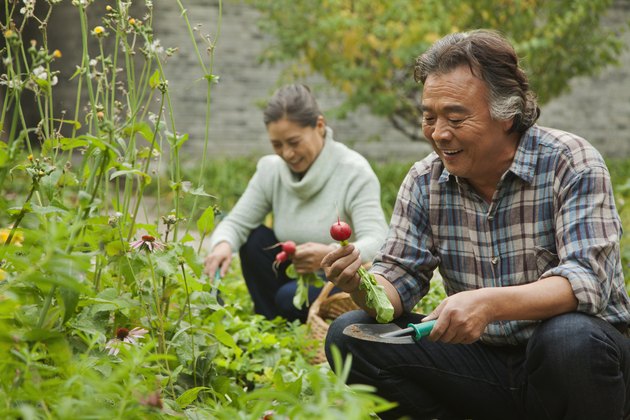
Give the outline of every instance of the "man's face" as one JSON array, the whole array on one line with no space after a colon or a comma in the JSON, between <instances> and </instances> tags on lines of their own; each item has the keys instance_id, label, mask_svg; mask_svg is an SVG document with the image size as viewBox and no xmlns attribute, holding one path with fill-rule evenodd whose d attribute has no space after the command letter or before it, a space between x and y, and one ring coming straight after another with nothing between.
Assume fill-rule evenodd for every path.
<instances>
[{"instance_id":1,"label":"man's face","mask_svg":"<svg viewBox=\"0 0 630 420\"><path fill-rule=\"evenodd\" d=\"M424 136L428 139L450 173L459 177L467 178L474 185L495 186L503 173L509 168L516 149L515 135L507 135L507 130L511 127L512 121L496 121L491 118L487 97L488 91L484 82L473 75L468 66L461 66L446 74L428 76L424 84L422 100L423 121L422 128Z\"/></svg>"}]
</instances>

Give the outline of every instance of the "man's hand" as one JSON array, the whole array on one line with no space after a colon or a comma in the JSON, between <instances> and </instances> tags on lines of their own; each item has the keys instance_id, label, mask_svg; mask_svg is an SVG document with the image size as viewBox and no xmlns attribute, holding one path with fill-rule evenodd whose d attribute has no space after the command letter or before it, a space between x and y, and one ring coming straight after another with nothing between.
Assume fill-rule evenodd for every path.
<instances>
[{"instance_id":1,"label":"man's hand","mask_svg":"<svg viewBox=\"0 0 630 420\"><path fill-rule=\"evenodd\" d=\"M208 256L204 259L204 273L208 275L213 280L217 269L220 269L220 276L224 277L230 265L232 258L232 250L230 244L226 242L221 242L216 245Z\"/></svg>"},{"instance_id":2,"label":"man's hand","mask_svg":"<svg viewBox=\"0 0 630 420\"><path fill-rule=\"evenodd\" d=\"M351 244L339 248L327 254L320 263L325 272L327 279L335 284L340 290L350 293L357 291L360 284L360 279L357 272L361 264L360 252Z\"/></svg>"},{"instance_id":3,"label":"man's hand","mask_svg":"<svg viewBox=\"0 0 630 420\"><path fill-rule=\"evenodd\" d=\"M307 242L297 246L295 252L292 257L292 261L295 267L297 273L302 274L314 272L321 268L322 259L334 248L331 246L326 244L311 242Z\"/></svg>"},{"instance_id":4,"label":"man's hand","mask_svg":"<svg viewBox=\"0 0 630 420\"><path fill-rule=\"evenodd\" d=\"M444 299L433 312L423 319L423 321L438 319L428 338L433 341L439 341L454 344L469 344L478 340L489 322L493 320L490 306L484 295L485 289L460 292Z\"/></svg>"}]
</instances>

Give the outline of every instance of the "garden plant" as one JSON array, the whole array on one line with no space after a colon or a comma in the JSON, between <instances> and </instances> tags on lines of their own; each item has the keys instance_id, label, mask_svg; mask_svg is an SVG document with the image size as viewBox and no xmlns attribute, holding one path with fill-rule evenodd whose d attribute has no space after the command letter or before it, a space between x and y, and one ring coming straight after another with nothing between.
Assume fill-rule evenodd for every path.
<instances>
[{"instance_id":1,"label":"garden plant","mask_svg":"<svg viewBox=\"0 0 630 420\"><path fill-rule=\"evenodd\" d=\"M315 347L305 325L255 316L236 262L225 279L211 279L203 274L203 241L214 229L215 216L229 210L254 170L253 160L214 161L209 158L208 135L203 141L203 156L185 169L181 163L188 135L178 130L163 64L176 53L176 47L163 47L153 29L153 1L143 0L140 14L130 1L71 0L79 17L81 58L67 75L58 69L65 56L63 46L49 47L49 17L62 0L6 0L2 6L0 68L0 321L0 417L28 419L69 418L163 418L171 417L235 419L286 418L365 419L390 406L367 387L345 384L349 359L334 373L326 365L312 366L304 349ZM190 23L184 0L174 0L180 8L180 21L171 23L185 26L199 65L199 83L207 92L207 127L212 89L219 79L213 72L215 46L220 40L220 0L218 25L209 33ZM383 186L383 206L390 215L397 188L410 164L374 164ZM626 202L630 195L630 166L624 161L610 167L619 190L618 201L624 222L630 218ZM71 84L76 95L71 107L59 110L54 99L61 80ZM444 295L437 282L418 310L428 312ZM622 248L626 268L630 259L630 247ZM27 37L26 27L36 28L38 37Z\"/></svg>"},{"instance_id":2,"label":"garden plant","mask_svg":"<svg viewBox=\"0 0 630 420\"><path fill-rule=\"evenodd\" d=\"M162 47L152 28L153 2L145 0L141 14L134 14L130 2L73 0L81 32L81 58L70 75L60 72L58 64L64 60L63 46L49 47L49 19L60 0L4 1L1 58L0 170L2 241L0 252L0 412L3 418L140 418L178 415L195 418L363 418L387 405L367 388L345 386L343 371L336 375L326 366L311 366L302 350L309 341L306 327L279 319L268 321L252 314L251 303L234 297L247 295L236 264L231 274L220 282L202 274L202 240L212 231L217 207L203 185L208 151L206 135L201 163L194 174L181 175L181 153L189 135L178 131L163 64L177 49ZM208 116L210 111L210 92L219 78L212 73L215 44L220 41L220 22L210 35L191 25L184 3L177 0L181 12L179 24L186 27L197 54L201 82L208 91ZM73 84L77 99L70 109L56 109L54 99L60 79ZM29 27L38 30L37 37L27 37Z\"/></svg>"}]
</instances>

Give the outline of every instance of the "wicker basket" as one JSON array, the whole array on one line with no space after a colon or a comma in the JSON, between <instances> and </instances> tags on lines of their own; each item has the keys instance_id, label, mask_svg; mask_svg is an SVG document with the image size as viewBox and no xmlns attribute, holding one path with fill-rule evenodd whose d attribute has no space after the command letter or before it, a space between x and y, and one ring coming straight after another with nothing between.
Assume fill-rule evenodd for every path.
<instances>
[{"instance_id":1,"label":"wicker basket","mask_svg":"<svg viewBox=\"0 0 630 420\"><path fill-rule=\"evenodd\" d=\"M318 364L326 361L324 349L324 342L329 326L328 321L333 320L343 313L360 308L352 299L348 293L341 292L330 295L330 294L335 285L331 282L326 282L317 298L312 304L309 309L307 320L307 324L311 338L317 341L317 348L306 348L307 354L312 355L309 360L311 364Z\"/></svg>"}]
</instances>

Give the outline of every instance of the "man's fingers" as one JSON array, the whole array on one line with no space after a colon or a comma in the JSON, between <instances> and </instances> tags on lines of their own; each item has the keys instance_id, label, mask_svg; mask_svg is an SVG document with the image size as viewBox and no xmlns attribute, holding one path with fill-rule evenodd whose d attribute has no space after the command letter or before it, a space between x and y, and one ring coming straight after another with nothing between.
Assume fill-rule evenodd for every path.
<instances>
[{"instance_id":1,"label":"man's fingers","mask_svg":"<svg viewBox=\"0 0 630 420\"><path fill-rule=\"evenodd\" d=\"M333 265L333 263L342 258L351 254L355 249L353 245L346 245L348 246L341 247L329 253L322 259L321 266L324 267L329 267Z\"/></svg>"}]
</instances>

